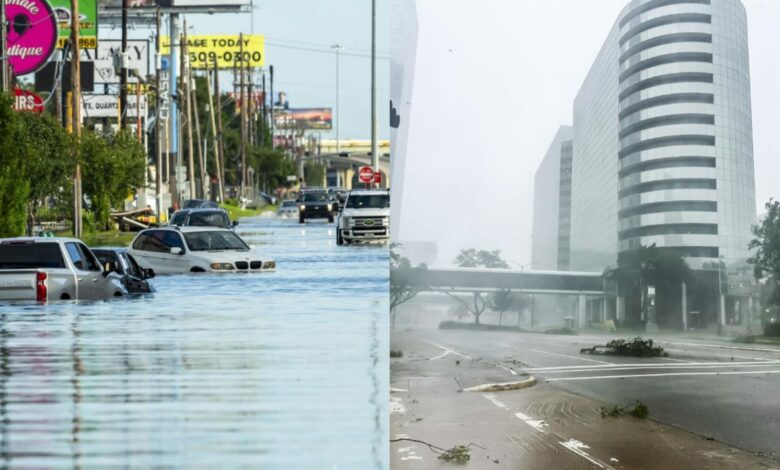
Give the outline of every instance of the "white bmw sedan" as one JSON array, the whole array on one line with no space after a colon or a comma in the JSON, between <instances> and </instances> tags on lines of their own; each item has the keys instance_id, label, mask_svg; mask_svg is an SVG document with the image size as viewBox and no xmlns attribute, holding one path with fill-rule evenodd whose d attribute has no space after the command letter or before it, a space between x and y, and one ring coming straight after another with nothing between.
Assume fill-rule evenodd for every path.
<instances>
[{"instance_id":1,"label":"white bmw sedan","mask_svg":"<svg viewBox=\"0 0 780 470\"><path fill-rule=\"evenodd\" d=\"M274 271L276 267L275 261L267 257L261 257L256 253L237 235L231 230L213 227L164 227L143 230L135 237L128 251L143 269L153 269L156 274L169 274L195 272L261 272Z\"/></svg>"}]
</instances>

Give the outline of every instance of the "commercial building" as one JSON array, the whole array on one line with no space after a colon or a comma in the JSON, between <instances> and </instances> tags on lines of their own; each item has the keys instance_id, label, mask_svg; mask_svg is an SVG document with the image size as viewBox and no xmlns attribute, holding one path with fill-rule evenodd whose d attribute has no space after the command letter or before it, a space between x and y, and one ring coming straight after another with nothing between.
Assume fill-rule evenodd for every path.
<instances>
[{"instance_id":1,"label":"commercial building","mask_svg":"<svg viewBox=\"0 0 780 470\"><path fill-rule=\"evenodd\" d=\"M574 101L571 189L569 269L595 272L617 264L618 254L652 244L683 257L696 274L696 286L678 287L678 291L669 292L660 323L672 327L743 324L752 307L751 297L743 292L729 292L729 278L742 276L756 210L754 180L750 91L746 13L740 0L633 0L621 11ZM614 306L602 305L602 317L626 315L619 301ZM546 184L538 179L545 174L546 157L537 175L537 186ZM561 211L557 220L563 220L568 213ZM670 295L678 302L668 302Z\"/></svg>"},{"instance_id":2,"label":"commercial building","mask_svg":"<svg viewBox=\"0 0 780 470\"><path fill-rule=\"evenodd\" d=\"M573 130L571 126L561 126L558 131L535 175L532 247L532 268L536 270L569 270L570 237L571 180L573 141L572 143Z\"/></svg>"}]
</instances>

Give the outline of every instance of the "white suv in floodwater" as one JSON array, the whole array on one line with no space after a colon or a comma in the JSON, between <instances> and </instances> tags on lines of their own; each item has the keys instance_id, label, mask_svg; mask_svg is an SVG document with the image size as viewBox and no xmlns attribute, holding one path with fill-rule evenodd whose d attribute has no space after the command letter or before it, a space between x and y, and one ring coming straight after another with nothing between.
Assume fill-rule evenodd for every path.
<instances>
[{"instance_id":1,"label":"white suv in floodwater","mask_svg":"<svg viewBox=\"0 0 780 470\"><path fill-rule=\"evenodd\" d=\"M156 274L169 274L195 272L260 272L275 271L276 261L255 252L237 235L231 230L214 227L164 227L144 230L137 235L128 251L143 269L153 269Z\"/></svg>"},{"instance_id":2,"label":"white suv in floodwater","mask_svg":"<svg viewBox=\"0 0 780 470\"><path fill-rule=\"evenodd\" d=\"M337 244L342 245L362 241L387 241L390 237L390 195L388 190L353 190L349 194L337 222Z\"/></svg>"}]
</instances>

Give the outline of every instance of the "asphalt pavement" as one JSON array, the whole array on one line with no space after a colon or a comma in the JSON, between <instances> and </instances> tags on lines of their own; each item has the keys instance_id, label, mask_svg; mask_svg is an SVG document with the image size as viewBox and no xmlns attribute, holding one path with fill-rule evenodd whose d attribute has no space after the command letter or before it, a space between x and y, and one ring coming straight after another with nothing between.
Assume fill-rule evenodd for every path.
<instances>
[{"instance_id":1,"label":"asphalt pavement","mask_svg":"<svg viewBox=\"0 0 780 470\"><path fill-rule=\"evenodd\" d=\"M391 431L393 468L430 468L440 465L436 449L407 439L416 439L446 449L458 444L469 444L473 464L486 468L779 468L780 436L780 348L771 346L736 345L723 340L659 334L655 336L670 356L658 358L634 358L580 354L580 350L616 338L611 334L550 335L535 333L410 328L401 326L391 332L391 349L404 351L404 357L391 360ZM601 418L600 406L627 405L638 400L648 405L651 419L645 420L631 417ZM527 375L537 378L537 386L515 391L488 393L464 391L478 383L515 382Z\"/></svg>"}]
</instances>

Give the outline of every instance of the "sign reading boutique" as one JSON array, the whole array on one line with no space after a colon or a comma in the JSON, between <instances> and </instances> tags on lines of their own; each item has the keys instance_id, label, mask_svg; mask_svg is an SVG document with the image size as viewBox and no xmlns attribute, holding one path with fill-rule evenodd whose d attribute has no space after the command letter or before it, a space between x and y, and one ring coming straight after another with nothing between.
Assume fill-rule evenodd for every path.
<instances>
[{"instance_id":1,"label":"sign reading boutique","mask_svg":"<svg viewBox=\"0 0 780 470\"><path fill-rule=\"evenodd\" d=\"M85 118L108 118L119 119L119 98L114 95L90 95L84 94L82 102L82 116ZM137 118L138 104L135 97L128 97L127 117L133 118ZM141 95L140 99L141 117L145 118L147 115L147 101L146 96Z\"/></svg>"},{"instance_id":2,"label":"sign reading boutique","mask_svg":"<svg viewBox=\"0 0 780 470\"><path fill-rule=\"evenodd\" d=\"M57 24L54 12L46 0L5 0L5 11L8 24L7 49L8 61L13 69L15 75L19 76L32 73L44 66L56 49L57 31Z\"/></svg>"}]
</instances>

